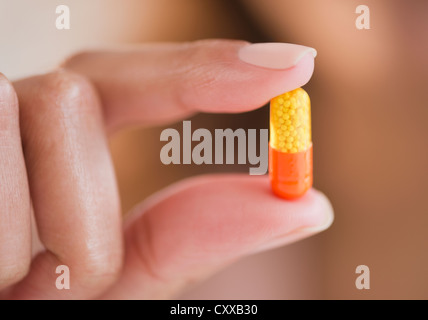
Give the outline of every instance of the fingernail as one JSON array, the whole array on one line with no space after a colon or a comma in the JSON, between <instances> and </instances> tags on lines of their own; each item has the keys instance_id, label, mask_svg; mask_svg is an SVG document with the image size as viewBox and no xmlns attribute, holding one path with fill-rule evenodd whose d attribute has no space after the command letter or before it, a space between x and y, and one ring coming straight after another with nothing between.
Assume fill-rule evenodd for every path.
<instances>
[{"instance_id":1,"label":"fingernail","mask_svg":"<svg viewBox=\"0 0 428 320\"><path fill-rule=\"evenodd\" d=\"M238 55L242 61L255 66L273 69L287 69L297 65L302 58L308 54L312 54L315 59L317 52L314 48L286 43L258 43L245 46L240 49Z\"/></svg>"}]
</instances>

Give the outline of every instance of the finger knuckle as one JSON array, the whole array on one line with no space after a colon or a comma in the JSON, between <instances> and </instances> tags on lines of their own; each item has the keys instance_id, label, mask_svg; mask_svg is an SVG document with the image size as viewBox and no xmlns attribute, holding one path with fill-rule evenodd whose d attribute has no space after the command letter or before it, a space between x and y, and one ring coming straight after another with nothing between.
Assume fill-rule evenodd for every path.
<instances>
[{"instance_id":1,"label":"finger knuckle","mask_svg":"<svg viewBox=\"0 0 428 320\"><path fill-rule=\"evenodd\" d=\"M38 104L42 108L47 108L49 109L44 111L55 112L59 112L60 115L67 118L74 115L85 114L93 112L98 110L97 96L95 90L89 80L88 80L83 76L67 70L59 70L42 76L38 84L36 99L40 99Z\"/></svg>"}]
</instances>

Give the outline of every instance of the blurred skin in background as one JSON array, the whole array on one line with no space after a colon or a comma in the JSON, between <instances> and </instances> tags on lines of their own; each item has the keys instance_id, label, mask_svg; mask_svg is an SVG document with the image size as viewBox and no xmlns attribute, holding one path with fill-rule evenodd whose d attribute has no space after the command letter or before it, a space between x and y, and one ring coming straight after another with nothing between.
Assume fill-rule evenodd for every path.
<instances>
[{"instance_id":1,"label":"blurred skin in background","mask_svg":"<svg viewBox=\"0 0 428 320\"><path fill-rule=\"evenodd\" d=\"M276 41L297 43L318 49L314 76L306 88L312 99L315 187L325 192L332 202L336 215L336 222L329 231L294 245L246 258L184 294L181 298L275 298L428 298L428 218L427 211L428 169L427 120L428 44L428 1L374 1L306 0L302 1L256 0L231 1L165 0L90 1L64 1L72 11L72 29L65 33L52 28L54 8L51 2L43 0L33 4L21 1L0 5L0 9L10 12L0 23L0 37L5 40L0 44L0 68L10 79L48 70L72 52L89 46L156 41L185 41L206 38L234 38L257 42ZM122 132L112 139L111 145L117 171L124 212L147 196L173 182L188 176L209 172L241 171L247 173L247 168L228 166L184 166L166 167L159 162L159 137L163 127ZM268 109L264 108L244 115L199 115L192 118L192 127L217 128L268 128ZM360 4L368 5L371 15L371 30L357 30L355 26L355 8ZM355 287L357 265L368 265L371 271L371 291L358 291ZM22 22L12 36L8 32L15 16L21 16Z\"/></svg>"}]
</instances>

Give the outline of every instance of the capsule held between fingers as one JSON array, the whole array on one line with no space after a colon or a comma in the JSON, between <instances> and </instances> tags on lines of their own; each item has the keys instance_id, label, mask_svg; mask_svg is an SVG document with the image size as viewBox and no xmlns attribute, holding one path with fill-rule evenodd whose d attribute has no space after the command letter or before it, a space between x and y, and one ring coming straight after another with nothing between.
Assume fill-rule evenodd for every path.
<instances>
[{"instance_id":1,"label":"capsule held between fingers","mask_svg":"<svg viewBox=\"0 0 428 320\"><path fill-rule=\"evenodd\" d=\"M311 122L310 100L306 91L301 88L297 88L272 99L270 103L270 131L269 154L269 173L273 192L280 197L286 199L295 199L301 197L311 188L313 180Z\"/></svg>"}]
</instances>

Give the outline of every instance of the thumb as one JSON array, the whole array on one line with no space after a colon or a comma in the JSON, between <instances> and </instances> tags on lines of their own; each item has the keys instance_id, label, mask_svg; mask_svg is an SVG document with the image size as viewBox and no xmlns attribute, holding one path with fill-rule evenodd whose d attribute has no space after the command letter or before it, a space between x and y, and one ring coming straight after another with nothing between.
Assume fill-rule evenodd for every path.
<instances>
[{"instance_id":1,"label":"thumb","mask_svg":"<svg viewBox=\"0 0 428 320\"><path fill-rule=\"evenodd\" d=\"M333 220L333 213L330 203L323 194L312 189L302 198L296 201L285 201L272 194L266 176L224 175L212 175L190 179L172 186L160 193L140 207L129 222L126 231L126 255L124 271L120 279L105 297L109 299L140 299L168 297L190 282L202 279L216 271L221 267L242 256L293 242L324 230L330 226Z\"/></svg>"}]
</instances>

